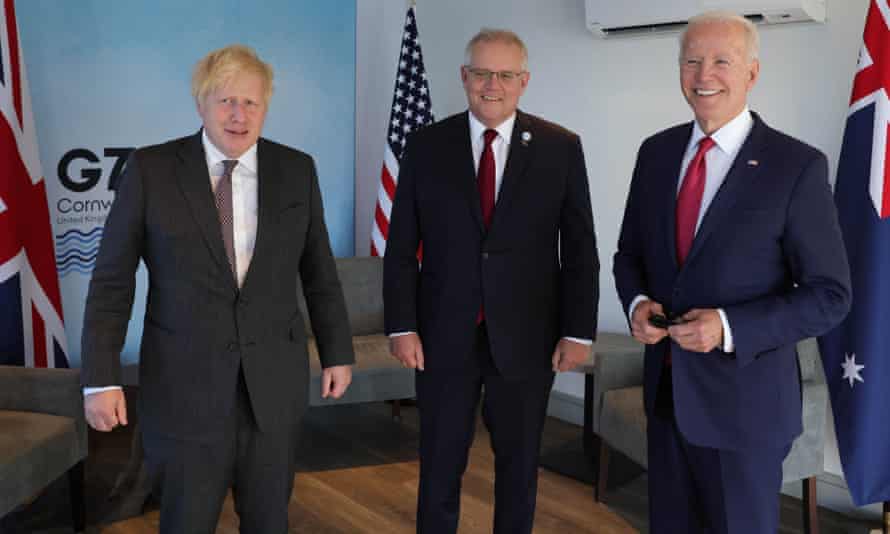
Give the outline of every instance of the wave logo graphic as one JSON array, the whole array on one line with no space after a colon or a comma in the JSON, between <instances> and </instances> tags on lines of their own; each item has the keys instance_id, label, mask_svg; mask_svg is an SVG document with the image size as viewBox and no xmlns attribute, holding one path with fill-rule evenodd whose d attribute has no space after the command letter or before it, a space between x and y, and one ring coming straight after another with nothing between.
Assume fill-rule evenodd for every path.
<instances>
[{"instance_id":1,"label":"wave logo graphic","mask_svg":"<svg viewBox=\"0 0 890 534\"><path fill-rule=\"evenodd\" d=\"M103 227L96 227L88 232L83 232L77 229L71 229L60 235L56 235L56 260L59 276L63 277L72 272L90 276L94 267L103 233Z\"/></svg>"}]
</instances>

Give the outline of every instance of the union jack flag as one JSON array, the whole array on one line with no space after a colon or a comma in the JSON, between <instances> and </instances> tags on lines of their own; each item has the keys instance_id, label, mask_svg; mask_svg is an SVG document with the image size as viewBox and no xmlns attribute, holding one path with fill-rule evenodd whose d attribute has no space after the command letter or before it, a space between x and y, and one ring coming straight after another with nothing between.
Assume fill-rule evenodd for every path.
<instances>
[{"instance_id":1,"label":"union jack flag","mask_svg":"<svg viewBox=\"0 0 890 534\"><path fill-rule=\"evenodd\" d=\"M53 239L45 185L40 166L24 62L17 31L14 0L3 0L3 10L0 14L0 333L0 364L40 367L68 367L66 337L64 328L58 275L55 260Z\"/></svg>"},{"instance_id":2,"label":"union jack flag","mask_svg":"<svg viewBox=\"0 0 890 534\"><path fill-rule=\"evenodd\" d=\"M371 234L371 256L384 256L392 204L394 199L400 162L408 134L434 121L428 84L423 61L416 20L415 6L410 6L407 12L403 33L389 124L385 146L382 170Z\"/></svg>"},{"instance_id":3,"label":"union jack flag","mask_svg":"<svg viewBox=\"0 0 890 534\"><path fill-rule=\"evenodd\" d=\"M839 163L835 192L835 199L850 266L853 294L852 309L841 325L820 339L821 354L831 398L839 450L845 479L853 501L857 506L890 501L890 415L887 409L886 392L890 379L890 330L887 326L890 313L890 164L887 160L890 122L890 9L886 0L872 0L865 25L864 40L855 77Z\"/></svg>"}]
</instances>

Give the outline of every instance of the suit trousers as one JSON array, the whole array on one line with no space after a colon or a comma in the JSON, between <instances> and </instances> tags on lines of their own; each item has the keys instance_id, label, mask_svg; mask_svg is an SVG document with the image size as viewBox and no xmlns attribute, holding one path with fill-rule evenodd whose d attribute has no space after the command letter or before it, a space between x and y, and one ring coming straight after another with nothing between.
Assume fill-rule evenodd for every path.
<instances>
[{"instance_id":1,"label":"suit trousers","mask_svg":"<svg viewBox=\"0 0 890 534\"><path fill-rule=\"evenodd\" d=\"M769 449L737 451L704 447L691 444L681 434L673 417L656 415L649 418L647 425L649 503L649 532L654 534L770 534L778 532L779 508L779 496L782 480L782 463L791 445Z\"/></svg>"},{"instance_id":2,"label":"suit trousers","mask_svg":"<svg viewBox=\"0 0 890 534\"><path fill-rule=\"evenodd\" d=\"M295 459L299 425L296 421L288 428L275 429L271 432L260 432L255 423L243 374L239 373L234 414L220 414L227 422L223 435L207 440L182 440L147 432L143 437L146 465L161 496L160 533L165 534L211 534L215 532L227 489L232 488L235 508L240 520L240 533L286 533L288 529L287 509L293 486Z\"/></svg>"},{"instance_id":3,"label":"suit trousers","mask_svg":"<svg viewBox=\"0 0 890 534\"><path fill-rule=\"evenodd\" d=\"M417 517L417 532L424 534L456 533L460 512L461 479L467 465L469 450L474 438L477 408L481 397L483 420L491 436L491 446L495 456L495 504L494 533L499 534L526 534L532 531L536 501L539 450L549 395L555 375L549 370L535 376L509 380L499 373L492 359L487 331L484 322L477 327L473 363L473 367L456 371L416 372L417 403L420 419L420 476Z\"/></svg>"}]
</instances>

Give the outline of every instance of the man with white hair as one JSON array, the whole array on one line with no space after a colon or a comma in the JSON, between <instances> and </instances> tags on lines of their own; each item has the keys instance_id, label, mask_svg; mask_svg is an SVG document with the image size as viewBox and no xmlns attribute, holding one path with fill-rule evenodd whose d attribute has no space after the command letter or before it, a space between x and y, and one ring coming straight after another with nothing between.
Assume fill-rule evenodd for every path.
<instances>
[{"instance_id":1,"label":"man with white hair","mask_svg":"<svg viewBox=\"0 0 890 534\"><path fill-rule=\"evenodd\" d=\"M651 533L776 533L778 526L778 502L783 460L801 430L801 382L795 345L802 339L823 334L843 319L851 302L849 271L827 176L827 158L816 149L771 128L747 106L747 96L759 76L757 29L748 19L726 12L708 12L691 19L681 38L679 65L682 91L695 116L695 121L667 129L645 140L639 151L614 262L615 283L635 338L646 344L644 395L647 416L650 528Z\"/></svg>"}]
</instances>

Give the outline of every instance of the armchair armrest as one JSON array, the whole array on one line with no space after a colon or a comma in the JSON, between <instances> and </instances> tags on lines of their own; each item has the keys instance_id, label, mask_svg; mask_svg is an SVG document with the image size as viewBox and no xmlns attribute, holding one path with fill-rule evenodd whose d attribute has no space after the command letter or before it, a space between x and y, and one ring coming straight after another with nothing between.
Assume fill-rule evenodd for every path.
<instances>
[{"instance_id":1,"label":"armchair armrest","mask_svg":"<svg viewBox=\"0 0 890 534\"><path fill-rule=\"evenodd\" d=\"M593 415L593 429L595 433L599 433L599 423L602 406L603 395L608 391L621 388L643 385L644 376L644 346L627 334L599 333L594 348L596 354L593 368L594 384Z\"/></svg>"},{"instance_id":2,"label":"armchair armrest","mask_svg":"<svg viewBox=\"0 0 890 534\"><path fill-rule=\"evenodd\" d=\"M87 433L79 369L60 369L28 368L16 366L0 366L0 410L34 412L69 417L74 419L80 441L85 452Z\"/></svg>"}]
</instances>

